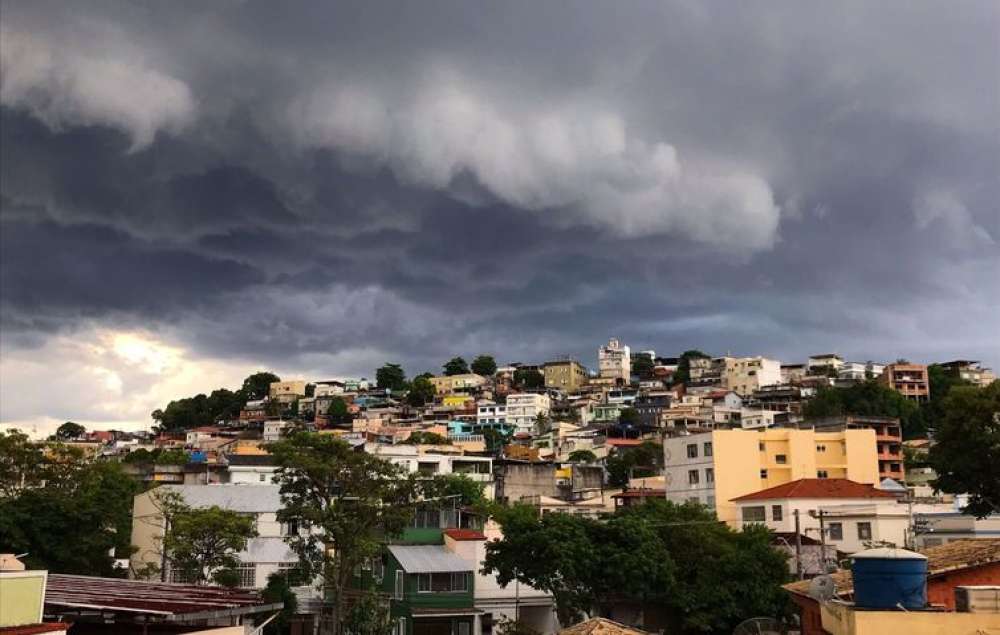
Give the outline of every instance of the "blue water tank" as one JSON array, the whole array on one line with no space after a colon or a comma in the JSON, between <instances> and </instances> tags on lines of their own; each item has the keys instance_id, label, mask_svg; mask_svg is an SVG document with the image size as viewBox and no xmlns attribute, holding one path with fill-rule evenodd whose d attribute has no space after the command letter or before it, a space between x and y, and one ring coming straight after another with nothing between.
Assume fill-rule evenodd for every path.
<instances>
[{"instance_id":1,"label":"blue water tank","mask_svg":"<svg viewBox=\"0 0 1000 635\"><path fill-rule=\"evenodd\" d=\"M889 548L876 548L857 553L852 556L852 569L854 592L854 602L856 607L874 609L896 609L901 607L908 610L925 608L927 602L926 595L927 573L927 559L924 555L903 549Z\"/></svg>"}]
</instances>

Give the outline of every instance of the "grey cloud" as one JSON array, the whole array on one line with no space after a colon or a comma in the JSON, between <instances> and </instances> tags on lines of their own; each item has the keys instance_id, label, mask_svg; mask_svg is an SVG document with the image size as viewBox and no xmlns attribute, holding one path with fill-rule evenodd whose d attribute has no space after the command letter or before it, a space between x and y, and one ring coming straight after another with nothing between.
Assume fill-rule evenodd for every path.
<instances>
[{"instance_id":1,"label":"grey cloud","mask_svg":"<svg viewBox=\"0 0 1000 635\"><path fill-rule=\"evenodd\" d=\"M360 372L392 356L417 373L448 357L488 350L505 359L536 360L564 352L592 361L596 344L613 333L640 348L771 354L794 360L822 348L866 358L966 356L999 363L1000 182L1000 76L995 49L1000 22L993 4L778 3L753 7L692 3L601 4L335 3L92 4L69 13L60 3L4 3L4 29L24 51L5 57L0 133L2 332L5 347L39 346L52 333L92 321L164 328L201 355L324 372ZM100 60L81 35L89 32L109 34ZM97 63L129 69L90 83ZM80 56L68 61L66 50L79 42Z\"/></svg>"}]
</instances>

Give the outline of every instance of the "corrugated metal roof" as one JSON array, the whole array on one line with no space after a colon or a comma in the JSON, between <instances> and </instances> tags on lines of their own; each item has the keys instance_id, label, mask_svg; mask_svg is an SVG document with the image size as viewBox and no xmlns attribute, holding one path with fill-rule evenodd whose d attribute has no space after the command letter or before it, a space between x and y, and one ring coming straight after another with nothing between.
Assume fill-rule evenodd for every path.
<instances>
[{"instance_id":1,"label":"corrugated metal roof","mask_svg":"<svg viewBox=\"0 0 1000 635\"><path fill-rule=\"evenodd\" d=\"M281 508L280 493L280 487L276 485L259 485L212 484L208 485L172 485L160 486L169 491L178 492L189 506L197 508L215 506L238 512L275 512Z\"/></svg>"},{"instance_id":2,"label":"corrugated metal roof","mask_svg":"<svg viewBox=\"0 0 1000 635\"><path fill-rule=\"evenodd\" d=\"M216 587L161 583L122 579L60 574L49 574L44 604L58 607L92 609L159 616L164 619L176 615L194 614L209 611L228 611L236 609L251 609L259 605L263 611L268 606L257 593Z\"/></svg>"},{"instance_id":3,"label":"corrugated metal roof","mask_svg":"<svg viewBox=\"0 0 1000 635\"><path fill-rule=\"evenodd\" d=\"M474 568L472 564L441 546L430 545L410 546L390 545L389 550L407 573L434 573L470 571Z\"/></svg>"}]
</instances>

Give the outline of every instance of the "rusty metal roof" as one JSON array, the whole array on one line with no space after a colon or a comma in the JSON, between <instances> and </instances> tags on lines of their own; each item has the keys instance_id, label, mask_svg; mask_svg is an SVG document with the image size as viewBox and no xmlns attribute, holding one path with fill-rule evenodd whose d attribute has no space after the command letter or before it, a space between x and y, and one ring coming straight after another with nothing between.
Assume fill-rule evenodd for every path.
<instances>
[{"instance_id":1,"label":"rusty metal roof","mask_svg":"<svg viewBox=\"0 0 1000 635\"><path fill-rule=\"evenodd\" d=\"M45 597L46 609L72 609L141 614L169 621L183 621L224 614L232 615L268 611L283 605L265 603L257 592L214 587L61 574L49 574Z\"/></svg>"}]
</instances>

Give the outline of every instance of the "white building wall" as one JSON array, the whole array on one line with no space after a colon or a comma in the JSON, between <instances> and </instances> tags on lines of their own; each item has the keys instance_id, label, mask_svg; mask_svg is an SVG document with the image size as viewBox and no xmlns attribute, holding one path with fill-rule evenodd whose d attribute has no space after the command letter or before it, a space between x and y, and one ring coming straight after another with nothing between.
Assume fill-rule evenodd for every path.
<instances>
[{"instance_id":1,"label":"white building wall","mask_svg":"<svg viewBox=\"0 0 1000 635\"><path fill-rule=\"evenodd\" d=\"M715 463L714 454L708 457L705 453L705 443L712 443L712 433L697 434L668 438L664 439L664 479L667 499L679 504L694 500L714 510L716 502L716 492L714 482ZM692 471L697 473L697 483L690 483ZM694 456L689 456L688 446L694 446Z\"/></svg>"}]
</instances>

